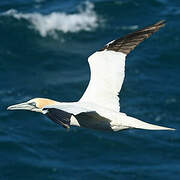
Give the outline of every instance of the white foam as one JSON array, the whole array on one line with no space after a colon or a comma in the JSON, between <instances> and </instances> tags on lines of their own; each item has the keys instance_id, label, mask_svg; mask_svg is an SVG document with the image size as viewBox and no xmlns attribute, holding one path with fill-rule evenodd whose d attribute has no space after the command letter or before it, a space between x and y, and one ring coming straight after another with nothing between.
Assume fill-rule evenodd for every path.
<instances>
[{"instance_id":1,"label":"white foam","mask_svg":"<svg viewBox=\"0 0 180 180\"><path fill-rule=\"evenodd\" d=\"M32 26L30 27L32 27L40 33L40 35L44 37L48 35L52 35L53 37L57 37L57 35L56 31L61 31L65 33L70 32L75 33L73 32L78 32L83 30L86 31L90 31L98 27L98 18L95 12L94 11L94 6L91 2L86 2L85 5L85 9L80 8L78 9L78 13L74 14L69 14L57 12L53 12L47 15L44 15L39 13L33 12L35 13L21 13L14 9L9 10L4 13L3 12L3 16L11 16L19 20L24 19L30 22Z\"/></svg>"}]
</instances>

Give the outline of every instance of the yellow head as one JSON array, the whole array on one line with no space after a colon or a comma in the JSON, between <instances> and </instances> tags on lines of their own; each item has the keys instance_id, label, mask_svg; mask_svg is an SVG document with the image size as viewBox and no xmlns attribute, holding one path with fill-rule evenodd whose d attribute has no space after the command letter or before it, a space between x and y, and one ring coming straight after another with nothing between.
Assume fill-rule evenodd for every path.
<instances>
[{"instance_id":1,"label":"yellow head","mask_svg":"<svg viewBox=\"0 0 180 180\"><path fill-rule=\"evenodd\" d=\"M44 98L35 98L33 99L32 99L26 102L10 106L6 109L11 110L26 110L38 112L43 113L42 110L45 106L50 105L54 105L58 102L56 101Z\"/></svg>"}]
</instances>

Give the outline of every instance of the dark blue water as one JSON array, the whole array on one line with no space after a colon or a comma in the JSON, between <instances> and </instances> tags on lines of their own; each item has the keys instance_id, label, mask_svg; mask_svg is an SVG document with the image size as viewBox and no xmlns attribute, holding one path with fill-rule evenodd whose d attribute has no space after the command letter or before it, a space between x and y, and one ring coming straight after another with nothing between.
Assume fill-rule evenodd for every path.
<instances>
[{"instance_id":1,"label":"dark blue water","mask_svg":"<svg viewBox=\"0 0 180 180\"><path fill-rule=\"evenodd\" d=\"M180 54L180 4L179 0L172 1L168 0L123 0L119 1L97 0L88 1L78 0L61 1L57 0L0 0L0 7L0 179L5 180L35 180L54 179L58 180L75 179L103 180L118 179L138 180L143 179L149 180L160 179L180 179L180 174ZM19 111L14 113L6 110L7 106L36 97L45 97L61 101L75 101L79 99L84 91L89 80L89 72L87 57L97 49L102 48L104 44L113 39L162 19L167 21L166 27L162 29L135 49L128 57L126 69L126 79L120 94L121 102L121 111L147 122L170 127L177 128L175 132L159 131L131 130L114 133L100 132L92 130L73 128L68 132L41 115L37 113Z\"/></svg>"}]
</instances>

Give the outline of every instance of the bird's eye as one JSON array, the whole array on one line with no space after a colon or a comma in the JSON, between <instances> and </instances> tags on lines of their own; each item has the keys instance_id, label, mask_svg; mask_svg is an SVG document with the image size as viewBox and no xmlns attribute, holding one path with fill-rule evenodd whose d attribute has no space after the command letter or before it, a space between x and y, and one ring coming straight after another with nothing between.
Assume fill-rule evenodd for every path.
<instances>
[{"instance_id":1,"label":"bird's eye","mask_svg":"<svg viewBox=\"0 0 180 180\"><path fill-rule=\"evenodd\" d=\"M36 108L36 103L35 102L31 102L27 104L30 104L28 105L35 106Z\"/></svg>"}]
</instances>

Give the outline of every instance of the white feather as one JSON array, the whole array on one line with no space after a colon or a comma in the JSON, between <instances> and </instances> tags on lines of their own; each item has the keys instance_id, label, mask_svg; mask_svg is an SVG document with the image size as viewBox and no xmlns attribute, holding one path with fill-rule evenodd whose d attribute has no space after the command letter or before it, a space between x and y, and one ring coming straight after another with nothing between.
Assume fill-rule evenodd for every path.
<instances>
[{"instance_id":1,"label":"white feather","mask_svg":"<svg viewBox=\"0 0 180 180\"><path fill-rule=\"evenodd\" d=\"M119 99L118 95L121 89L124 80L125 72L125 59L126 55L120 52L110 51L109 51L103 50L105 51L100 51L95 53L88 58L89 66L90 64L91 76L90 81L88 86L84 94L80 100L80 101L93 103L113 110L119 112L120 110Z\"/></svg>"}]
</instances>

